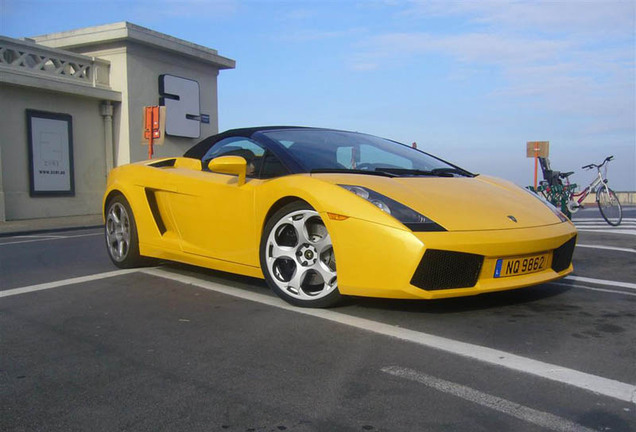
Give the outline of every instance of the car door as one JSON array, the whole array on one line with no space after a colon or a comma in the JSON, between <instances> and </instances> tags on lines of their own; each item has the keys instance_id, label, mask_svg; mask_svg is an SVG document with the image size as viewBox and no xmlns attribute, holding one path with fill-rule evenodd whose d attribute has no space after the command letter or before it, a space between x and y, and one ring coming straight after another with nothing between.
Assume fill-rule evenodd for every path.
<instances>
[{"instance_id":1,"label":"car door","mask_svg":"<svg viewBox=\"0 0 636 432\"><path fill-rule=\"evenodd\" d=\"M177 193L171 195L170 207L180 236L181 248L184 252L242 264L258 266L258 242L254 214L255 190L262 180L255 178L254 165L266 153L261 146L246 138L228 138L214 145L203 158L203 169L199 171L192 171L176 177L176 185ZM206 169L208 161L213 158L226 155L238 155L246 158L248 165L248 171L245 183L239 186L237 176L210 172ZM250 161L250 154L254 155Z\"/></svg>"}]
</instances>

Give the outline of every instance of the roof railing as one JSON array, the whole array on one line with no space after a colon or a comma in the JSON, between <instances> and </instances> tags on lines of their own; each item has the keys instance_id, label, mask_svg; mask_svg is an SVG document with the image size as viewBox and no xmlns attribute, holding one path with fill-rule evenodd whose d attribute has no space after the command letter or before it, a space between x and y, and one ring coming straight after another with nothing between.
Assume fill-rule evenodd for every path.
<instances>
[{"instance_id":1,"label":"roof railing","mask_svg":"<svg viewBox=\"0 0 636 432\"><path fill-rule=\"evenodd\" d=\"M0 68L7 68L39 76L46 77L88 85L94 87L109 88L110 62L102 59L76 54L61 50L42 46L28 40L22 41L0 36Z\"/></svg>"}]
</instances>

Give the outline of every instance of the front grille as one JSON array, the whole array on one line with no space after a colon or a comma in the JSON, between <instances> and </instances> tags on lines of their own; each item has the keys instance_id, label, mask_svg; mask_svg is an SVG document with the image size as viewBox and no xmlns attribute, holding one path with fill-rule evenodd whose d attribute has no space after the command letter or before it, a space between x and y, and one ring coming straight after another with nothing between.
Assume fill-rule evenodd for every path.
<instances>
[{"instance_id":1,"label":"front grille","mask_svg":"<svg viewBox=\"0 0 636 432\"><path fill-rule=\"evenodd\" d=\"M484 258L483 256L466 253L431 249L426 251L411 280L411 284L419 288L427 290L439 290L457 288L466 288L473 287L477 282Z\"/></svg>"},{"instance_id":2,"label":"front grille","mask_svg":"<svg viewBox=\"0 0 636 432\"><path fill-rule=\"evenodd\" d=\"M577 237L575 235L574 237L553 251L552 269L556 272L560 272L567 269L570 265L575 247Z\"/></svg>"}]
</instances>

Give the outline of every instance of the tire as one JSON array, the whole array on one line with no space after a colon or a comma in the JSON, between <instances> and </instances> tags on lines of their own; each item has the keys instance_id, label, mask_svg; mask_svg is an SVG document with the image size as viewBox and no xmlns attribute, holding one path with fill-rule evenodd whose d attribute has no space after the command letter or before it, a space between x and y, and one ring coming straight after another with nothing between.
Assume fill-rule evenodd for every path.
<instances>
[{"instance_id":1,"label":"tire","mask_svg":"<svg viewBox=\"0 0 636 432\"><path fill-rule=\"evenodd\" d=\"M344 298L338 291L334 252L331 239L322 220L317 212L305 202L297 201L280 208L267 222L261 239L260 252L261 267L267 283L274 292L284 300L296 306L320 308L334 306Z\"/></svg>"},{"instance_id":2,"label":"tire","mask_svg":"<svg viewBox=\"0 0 636 432\"><path fill-rule=\"evenodd\" d=\"M614 226L618 226L622 220L622 207L614 191L605 185L597 190L597 193L596 197L598 206L601 214L608 224Z\"/></svg>"},{"instance_id":3,"label":"tire","mask_svg":"<svg viewBox=\"0 0 636 432\"><path fill-rule=\"evenodd\" d=\"M117 195L108 202L106 209L105 237L108 255L113 263L120 268L132 268L147 265L148 260L141 256L139 252L139 244L137 231L134 216L129 204L125 198L121 195Z\"/></svg>"}]
</instances>

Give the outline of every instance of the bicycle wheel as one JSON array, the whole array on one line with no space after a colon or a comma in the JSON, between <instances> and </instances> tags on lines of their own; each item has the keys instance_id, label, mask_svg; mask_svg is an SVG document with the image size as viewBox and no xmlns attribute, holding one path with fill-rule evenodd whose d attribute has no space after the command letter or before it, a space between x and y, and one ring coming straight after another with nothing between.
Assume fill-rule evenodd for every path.
<instances>
[{"instance_id":1,"label":"bicycle wheel","mask_svg":"<svg viewBox=\"0 0 636 432\"><path fill-rule=\"evenodd\" d=\"M618 226L622 220L622 208L615 192L605 185L597 190L597 203L601 214L608 224L614 226Z\"/></svg>"}]
</instances>

